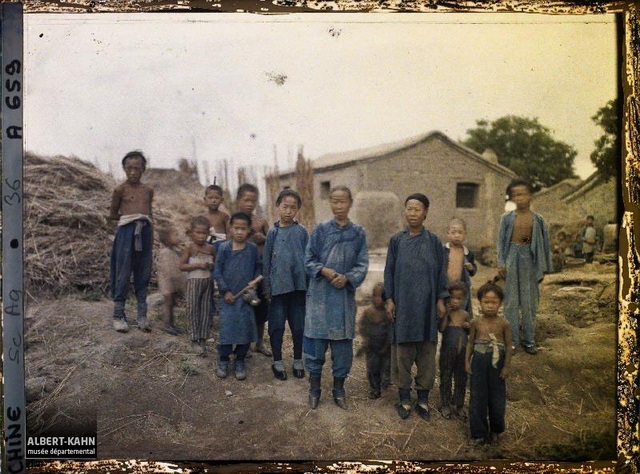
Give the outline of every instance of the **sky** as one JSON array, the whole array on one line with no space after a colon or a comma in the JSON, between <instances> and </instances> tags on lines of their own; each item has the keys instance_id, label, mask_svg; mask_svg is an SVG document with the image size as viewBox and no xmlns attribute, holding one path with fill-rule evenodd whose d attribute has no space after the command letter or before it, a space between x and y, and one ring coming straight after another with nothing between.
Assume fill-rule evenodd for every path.
<instances>
[{"instance_id":1,"label":"sky","mask_svg":"<svg viewBox=\"0 0 640 474\"><path fill-rule=\"evenodd\" d=\"M120 159L131 149L143 150L153 167L173 168L180 158L196 159L203 176L220 176L223 160L229 161L231 188L236 186L235 170L243 165L259 178L267 169L292 167L300 145L306 158L378 145L438 130L455 140L462 140L479 119L493 120L509 114L535 118L552 131L554 138L573 146L578 152L574 170L583 179L594 171L589 156L602 131L590 118L617 94L616 82L619 72L614 15L564 15L471 13L459 14L325 14L265 15L247 14L140 13L134 14L25 14L25 149L44 155L74 155L122 178Z\"/></svg>"}]
</instances>

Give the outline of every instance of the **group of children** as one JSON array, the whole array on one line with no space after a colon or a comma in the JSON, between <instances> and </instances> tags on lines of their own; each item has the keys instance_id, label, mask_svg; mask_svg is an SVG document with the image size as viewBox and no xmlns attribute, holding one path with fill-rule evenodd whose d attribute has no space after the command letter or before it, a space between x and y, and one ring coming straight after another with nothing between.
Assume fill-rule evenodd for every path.
<instances>
[{"instance_id":1,"label":"group of children","mask_svg":"<svg viewBox=\"0 0 640 474\"><path fill-rule=\"evenodd\" d=\"M331 349L334 403L344 409L348 408L344 383L351 369L356 328L355 291L365 279L369 265L365 229L348 219L353 200L350 189L342 185L330 190L329 202L334 218L317 225L311 234L294 219L302 204L299 193L285 188L275 200L279 219L270 229L265 220L253 214L258 200L258 188L245 183L238 189L235 213L230 216L219 209L223 201L223 190L215 185L206 188L204 200L209 212L192 220L189 231L190 242L179 257L175 251L179 240L176 230L165 226L157 231L164 247L158 258L158 285L164 299L163 331L176 336L173 309L176 294L185 291L190 335L194 352L207 355L206 343L212 325L214 280L220 296L217 376L227 378L232 366L237 380L247 378L245 362L253 342L255 351L272 357L272 373L277 380L288 379L281 348L287 321L293 338L293 377L302 378L309 372L309 406L316 410L321 398L321 377L327 350ZM511 359L519 340L519 309L523 312L523 343L527 352L535 355L534 328L538 281L550 267L548 234L543 219L529 209L531 189L526 182L513 182L509 193L518 208L502 217L498 247L499 273L506 281L505 319L497 317L504 296L500 286L487 282L477 292L482 315L473 316L471 300L471 278L477 270L473 254L464 244L467 226L460 218L450 220L446 244L423 226L430 206L427 196L416 192L405 200L406 229L390 237L383 282L374 285L372 305L364 311L358 326L364 342L371 399L379 398L394 373L400 399L395 408L403 420L411 414L411 385L418 391L414 410L424 419L430 418L428 395L435 381L438 332L442 333L439 362L441 414L447 419L462 413L468 373L471 377L469 417L473 442L495 441L504 430L505 386ZM147 163L141 152L131 152L121 161L128 180L114 190L110 216L119 223L112 254L111 276L115 330L128 331L124 307L132 273L137 301L137 325L148 332L146 293L151 271L153 190L139 181ZM267 320L272 353L262 338ZM412 378L413 364L418 372Z\"/></svg>"}]
</instances>

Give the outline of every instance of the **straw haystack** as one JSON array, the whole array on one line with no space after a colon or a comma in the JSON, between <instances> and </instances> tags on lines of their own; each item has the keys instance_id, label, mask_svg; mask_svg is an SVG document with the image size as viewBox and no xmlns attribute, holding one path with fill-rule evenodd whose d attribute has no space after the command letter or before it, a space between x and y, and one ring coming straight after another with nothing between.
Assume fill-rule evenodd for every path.
<instances>
[{"instance_id":1,"label":"straw haystack","mask_svg":"<svg viewBox=\"0 0 640 474\"><path fill-rule=\"evenodd\" d=\"M27 153L24 164L24 195L25 201L24 228L25 288L31 297L38 298L42 293L58 295L75 289L106 291L108 283L109 260L112 238L112 226L108 221L108 208L114 183L112 179L92 165L75 158L62 157L46 158Z\"/></svg>"}]
</instances>

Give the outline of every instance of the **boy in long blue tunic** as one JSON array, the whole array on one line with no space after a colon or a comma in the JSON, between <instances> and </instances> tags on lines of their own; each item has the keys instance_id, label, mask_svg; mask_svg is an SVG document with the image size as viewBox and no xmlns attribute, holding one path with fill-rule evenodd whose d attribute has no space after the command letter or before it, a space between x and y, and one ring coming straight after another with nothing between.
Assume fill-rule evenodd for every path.
<instances>
[{"instance_id":1,"label":"boy in long blue tunic","mask_svg":"<svg viewBox=\"0 0 640 474\"><path fill-rule=\"evenodd\" d=\"M242 380L246 378L245 359L251 343L256 341L258 337L256 323L253 308L241 297L234 300L234 295L238 294L243 288L260 275L262 266L256 245L247 241L251 225L251 217L243 212L239 212L232 215L230 219L230 229L231 239L223 242L218 248L214 269L214 276L217 283L221 298L221 305L219 313L219 330L218 351L219 359L217 375L222 378L228 377L230 357L233 352L236 356L234 367L235 379Z\"/></svg>"},{"instance_id":2,"label":"boy in long blue tunic","mask_svg":"<svg viewBox=\"0 0 640 474\"><path fill-rule=\"evenodd\" d=\"M504 214L501 219L497 246L499 273L505 280L504 297L504 315L511 325L513 350L514 353L520 341L520 310L522 314L522 341L525 351L534 356L537 352L535 341L535 321L539 298L539 284L546 273L550 273L552 269L549 234L543 217L530 210L531 196L531 187L528 182L521 180L513 180L507 189L510 199L516 203L516 209Z\"/></svg>"},{"instance_id":3,"label":"boy in long blue tunic","mask_svg":"<svg viewBox=\"0 0 640 474\"><path fill-rule=\"evenodd\" d=\"M339 186L330 191L330 205L335 218L319 224L312 233L306 250L305 261L306 271L310 278L307 299L303 344L306 367L310 376L309 404L312 409L317 408L321 393L321 375L327 348L331 345L334 403L346 410L346 393L344 387L344 382L352 366L356 311L355 290L364 281L368 268L368 254L366 236L363 228L349 220L348 213L353 201L350 190L344 186Z\"/></svg>"},{"instance_id":4,"label":"boy in long blue tunic","mask_svg":"<svg viewBox=\"0 0 640 474\"><path fill-rule=\"evenodd\" d=\"M422 418L429 419L428 395L435 381L435 362L438 333L438 322L446 313L444 300L449 296L444 261L444 250L439 237L422 227L429 208L429 199L423 194L417 193L409 196L405 202L405 217L408 225L406 229L392 236L389 243L384 275L386 303L388 315L393 321L391 331L391 343L396 345L396 356L398 371L399 403L395 405L399 415L403 420L411 414L411 391L412 379L411 370L414 362L417 368L415 382L418 399L415 409Z\"/></svg>"},{"instance_id":5,"label":"boy in long blue tunic","mask_svg":"<svg viewBox=\"0 0 640 474\"><path fill-rule=\"evenodd\" d=\"M285 324L287 320L292 334L294 355L293 373L296 378L304 378L304 368L302 358L302 347L304 328L307 280L304 262L305 252L309 237L306 228L296 221L295 217L302 204L301 195L290 189L284 189L277 197L276 206L281 218L268 230L263 256L263 288L265 299L270 300L268 318L269 335L273 356L272 370L275 377L280 380L286 380L287 376L282 360L282 347Z\"/></svg>"}]
</instances>

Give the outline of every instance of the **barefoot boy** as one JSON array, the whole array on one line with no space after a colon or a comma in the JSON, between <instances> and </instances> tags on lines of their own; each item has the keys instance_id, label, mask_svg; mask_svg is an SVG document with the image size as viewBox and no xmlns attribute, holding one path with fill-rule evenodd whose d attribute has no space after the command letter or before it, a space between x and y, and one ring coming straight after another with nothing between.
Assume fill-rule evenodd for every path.
<instances>
[{"instance_id":1,"label":"barefoot boy","mask_svg":"<svg viewBox=\"0 0 640 474\"><path fill-rule=\"evenodd\" d=\"M125 305L128 293L130 276L133 272L134 287L137 303L137 320L139 329L149 332L150 328L147 318L147 288L151 277L153 236L152 227L152 202L154 194L153 188L142 183L141 178L146 166L146 159L141 151L131 151L122 160L122 165L126 174L126 181L114 189L110 209L110 219L118 222L112 250L110 270L111 290L114 306L113 323L115 331L128 332L125 311Z\"/></svg>"},{"instance_id":2,"label":"barefoot boy","mask_svg":"<svg viewBox=\"0 0 640 474\"><path fill-rule=\"evenodd\" d=\"M171 335L178 335L179 331L175 326L174 310L176 299L180 295L184 296L186 289L186 276L179 270L180 260L180 255L178 249L180 242L177 230L173 227L168 225L158 229L158 238L163 247L158 254L157 268L158 280L158 289L163 298L163 325L162 330Z\"/></svg>"},{"instance_id":3,"label":"barefoot boy","mask_svg":"<svg viewBox=\"0 0 640 474\"><path fill-rule=\"evenodd\" d=\"M467 344L467 340L471 317L462 307L467 295L467 287L462 281L453 281L449 286L450 297L448 301L448 313L439 323L439 329L442 334L439 363L440 367L440 381L441 413L445 419L450 419L452 414L456 416L460 413L463 407L467 380L467 374L465 368L465 359ZM455 388L452 397L452 384Z\"/></svg>"},{"instance_id":4,"label":"barefoot boy","mask_svg":"<svg viewBox=\"0 0 640 474\"><path fill-rule=\"evenodd\" d=\"M476 445L484 443L489 438L492 443L497 443L499 436L505 429L506 387L505 381L510 372L511 352L508 348L511 344L511 332L509 322L497 315L503 298L503 291L496 285L490 282L481 286L478 293L482 315L471 322L469 339L467 347L465 365L467 373L471 374L470 389L470 405L469 414L472 444Z\"/></svg>"},{"instance_id":5,"label":"barefoot boy","mask_svg":"<svg viewBox=\"0 0 640 474\"><path fill-rule=\"evenodd\" d=\"M501 219L497 246L499 274L505 281L504 315L511 325L513 346L513 353L520 342L519 323L519 313L522 312L522 342L527 353L534 355L538 352L535 345L535 321L539 298L539 282L543 280L544 274L552 272L550 241L546 224L543 218L530 210L531 196L531 187L528 182L521 180L513 180L508 187L509 196L516 203L516 209L503 215Z\"/></svg>"}]
</instances>

